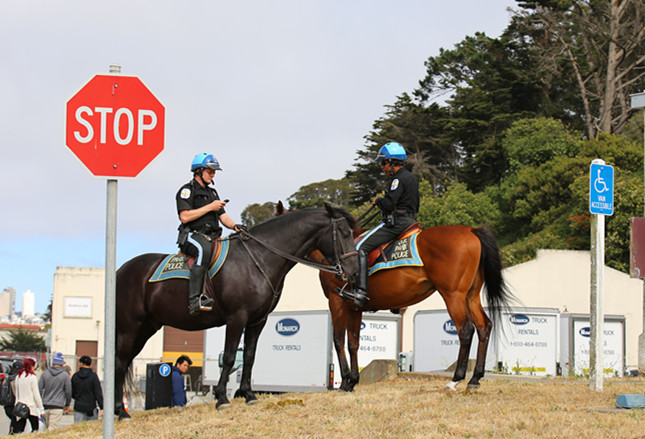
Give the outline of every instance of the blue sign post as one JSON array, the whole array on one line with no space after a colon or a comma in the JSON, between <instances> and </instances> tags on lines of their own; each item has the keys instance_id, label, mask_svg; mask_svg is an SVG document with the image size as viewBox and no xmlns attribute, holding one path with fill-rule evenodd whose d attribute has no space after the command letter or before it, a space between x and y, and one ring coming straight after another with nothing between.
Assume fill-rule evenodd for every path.
<instances>
[{"instance_id":1,"label":"blue sign post","mask_svg":"<svg viewBox=\"0 0 645 439\"><path fill-rule=\"evenodd\" d=\"M614 207L614 168L610 165L595 163L590 164L590 200L589 209L591 213L603 215L613 215Z\"/></svg>"}]
</instances>

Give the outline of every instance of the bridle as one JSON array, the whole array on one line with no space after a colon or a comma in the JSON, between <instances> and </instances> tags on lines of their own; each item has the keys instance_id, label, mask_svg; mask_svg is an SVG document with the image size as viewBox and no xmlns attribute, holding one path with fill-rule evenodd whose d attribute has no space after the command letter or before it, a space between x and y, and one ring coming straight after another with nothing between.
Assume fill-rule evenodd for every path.
<instances>
[{"instance_id":1,"label":"bridle","mask_svg":"<svg viewBox=\"0 0 645 439\"><path fill-rule=\"evenodd\" d=\"M245 230L241 231L237 234L232 235L228 238L233 238L238 237L258 269L263 275L271 287L275 298L280 294L272 284L268 276L256 258L247 245L246 241L250 239L261 245L268 250L288 260L315 268L324 271L336 274L338 276L344 276L344 273L341 262L346 259L357 255L358 251L354 248L350 251L346 251L339 237L340 221L347 221L347 218L332 218L329 227L332 227L332 241L336 262L334 266L313 261L309 259L300 258L283 251L260 239ZM322 237L322 235L318 240L318 246Z\"/></svg>"}]
</instances>

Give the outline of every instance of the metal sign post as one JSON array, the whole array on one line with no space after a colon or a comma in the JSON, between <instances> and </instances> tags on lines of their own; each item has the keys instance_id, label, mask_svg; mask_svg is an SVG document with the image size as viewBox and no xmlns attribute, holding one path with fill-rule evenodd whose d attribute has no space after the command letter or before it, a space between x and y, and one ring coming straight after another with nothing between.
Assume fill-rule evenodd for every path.
<instances>
[{"instance_id":1,"label":"metal sign post","mask_svg":"<svg viewBox=\"0 0 645 439\"><path fill-rule=\"evenodd\" d=\"M107 177L105 277L104 371L104 401L103 438L114 438L115 392L116 306L116 251L118 178L134 178L164 149L165 129L165 108L138 78L121 76L121 66L110 65L110 75L96 75L66 103L66 145L70 150L95 177Z\"/></svg>"},{"instance_id":2,"label":"metal sign post","mask_svg":"<svg viewBox=\"0 0 645 439\"><path fill-rule=\"evenodd\" d=\"M613 167L606 165L602 159L594 159L590 167L590 200L589 209L592 214L591 221L591 280L590 303L590 327L591 331L590 344L590 386L592 390L602 391L603 387L604 363L603 352L604 348L603 339L604 313L604 272L605 250L605 215L612 215L614 206L613 199L614 173Z\"/></svg>"},{"instance_id":3,"label":"metal sign post","mask_svg":"<svg viewBox=\"0 0 645 439\"><path fill-rule=\"evenodd\" d=\"M639 335L638 350L638 370L641 375L645 375L645 281L643 287L643 303L642 320L643 332ZM645 92L634 94L631 95L631 109L645 109ZM644 149L645 147L645 111L643 112L644 124ZM644 163L644 170L645 168L645 161Z\"/></svg>"}]
</instances>

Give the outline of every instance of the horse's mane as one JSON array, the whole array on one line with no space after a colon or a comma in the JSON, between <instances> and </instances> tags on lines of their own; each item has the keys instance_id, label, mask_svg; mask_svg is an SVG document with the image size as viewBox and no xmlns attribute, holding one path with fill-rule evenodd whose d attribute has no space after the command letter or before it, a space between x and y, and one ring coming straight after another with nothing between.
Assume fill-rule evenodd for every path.
<instances>
[{"instance_id":1,"label":"horse's mane","mask_svg":"<svg viewBox=\"0 0 645 439\"><path fill-rule=\"evenodd\" d=\"M310 207L291 211L287 214L275 217L270 219L255 226L250 229L250 232L262 232L264 229L273 227L276 222L286 222L289 224L293 222L294 224L301 220L305 216L307 216L313 212L324 212L331 217L330 210L340 216L344 217L348 222L352 230L356 227L357 222L353 216L343 208L329 205L329 210L322 208Z\"/></svg>"}]
</instances>

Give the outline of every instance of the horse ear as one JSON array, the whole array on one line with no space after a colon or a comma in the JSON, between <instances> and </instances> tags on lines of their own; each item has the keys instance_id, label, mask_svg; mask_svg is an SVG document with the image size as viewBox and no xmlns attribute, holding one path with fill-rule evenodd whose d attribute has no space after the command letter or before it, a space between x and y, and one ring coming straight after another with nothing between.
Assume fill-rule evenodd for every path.
<instances>
[{"instance_id":1,"label":"horse ear","mask_svg":"<svg viewBox=\"0 0 645 439\"><path fill-rule=\"evenodd\" d=\"M336 209L333 207L331 203L327 202L325 202L324 206L328 213L332 218L334 218L338 217L338 213Z\"/></svg>"},{"instance_id":2,"label":"horse ear","mask_svg":"<svg viewBox=\"0 0 645 439\"><path fill-rule=\"evenodd\" d=\"M276 205L276 216L280 216L283 215L284 211L284 206L281 200L280 199Z\"/></svg>"}]
</instances>

